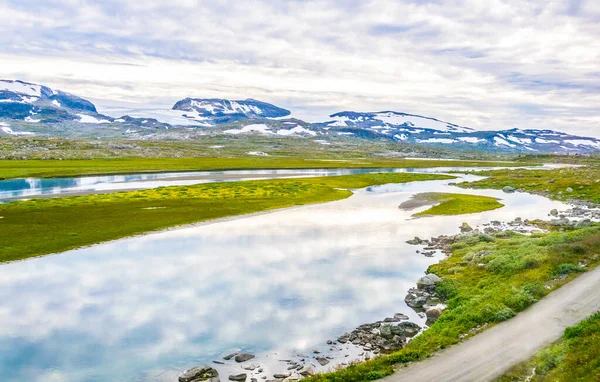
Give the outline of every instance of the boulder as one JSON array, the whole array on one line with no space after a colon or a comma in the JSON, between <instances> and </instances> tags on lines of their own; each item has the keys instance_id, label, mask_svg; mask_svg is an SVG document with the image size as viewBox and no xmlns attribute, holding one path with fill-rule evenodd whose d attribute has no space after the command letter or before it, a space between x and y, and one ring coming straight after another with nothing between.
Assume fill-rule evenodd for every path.
<instances>
[{"instance_id":1,"label":"boulder","mask_svg":"<svg viewBox=\"0 0 600 382\"><path fill-rule=\"evenodd\" d=\"M592 223L590 219L584 219L577 222L576 227L580 228L585 227L589 227L593 224Z\"/></svg>"},{"instance_id":2,"label":"boulder","mask_svg":"<svg viewBox=\"0 0 600 382\"><path fill-rule=\"evenodd\" d=\"M179 382L199 382L203 381L210 382L220 382L218 372L214 369L208 366L200 366L187 370L180 375L178 379Z\"/></svg>"},{"instance_id":3,"label":"boulder","mask_svg":"<svg viewBox=\"0 0 600 382\"><path fill-rule=\"evenodd\" d=\"M255 358L255 356L251 354L246 353L242 353L235 356L235 360L238 364L239 363L245 362L254 358Z\"/></svg>"},{"instance_id":4,"label":"boulder","mask_svg":"<svg viewBox=\"0 0 600 382\"><path fill-rule=\"evenodd\" d=\"M502 190L503 192L508 193L514 193L516 190L516 188L511 186L505 186Z\"/></svg>"},{"instance_id":5,"label":"boulder","mask_svg":"<svg viewBox=\"0 0 600 382\"><path fill-rule=\"evenodd\" d=\"M247 374L245 373L239 373L241 374L231 375L229 376L229 380L232 381L246 381L247 377Z\"/></svg>"},{"instance_id":6,"label":"boulder","mask_svg":"<svg viewBox=\"0 0 600 382\"><path fill-rule=\"evenodd\" d=\"M473 231L473 228L468 224L469 223L463 222L461 226L459 227L461 232L464 233Z\"/></svg>"},{"instance_id":7,"label":"boulder","mask_svg":"<svg viewBox=\"0 0 600 382\"><path fill-rule=\"evenodd\" d=\"M327 358L323 357L317 357L316 359L318 363L322 366L324 366L330 363L330 362Z\"/></svg>"},{"instance_id":8,"label":"boulder","mask_svg":"<svg viewBox=\"0 0 600 382\"><path fill-rule=\"evenodd\" d=\"M427 275L421 278L417 283L418 290L419 289L426 289L424 290L432 289L434 288L436 284L442 281L442 279L438 276L434 274L427 274Z\"/></svg>"},{"instance_id":9,"label":"boulder","mask_svg":"<svg viewBox=\"0 0 600 382\"><path fill-rule=\"evenodd\" d=\"M550 215L555 217L558 216L558 211L557 209L553 209L550 211Z\"/></svg>"},{"instance_id":10,"label":"boulder","mask_svg":"<svg viewBox=\"0 0 600 382\"><path fill-rule=\"evenodd\" d=\"M574 190L570 187L566 188L565 192L570 193L574 192L572 191Z\"/></svg>"},{"instance_id":11,"label":"boulder","mask_svg":"<svg viewBox=\"0 0 600 382\"><path fill-rule=\"evenodd\" d=\"M443 309L442 308L438 306L435 306L430 308L425 312L428 320L434 321L438 319L441 315L443 313Z\"/></svg>"}]
</instances>

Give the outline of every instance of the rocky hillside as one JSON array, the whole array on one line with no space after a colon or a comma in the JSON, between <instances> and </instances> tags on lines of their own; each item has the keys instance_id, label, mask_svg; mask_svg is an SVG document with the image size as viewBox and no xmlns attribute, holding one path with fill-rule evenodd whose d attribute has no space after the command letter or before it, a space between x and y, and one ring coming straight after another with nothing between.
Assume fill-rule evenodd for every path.
<instances>
[{"instance_id":1,"label":"rocky hillside","mask_svg":"<svg viewBox=\"0 0 600 382\"><path fill-rule=\"evenodd\" d=\"M309 123L296 119L288 118L290 111L265 102L252 99L238 100L203 98L186 98L179 101L169 110L160 110L151 116L137 111L134 117L128 115L117 118L100 114L92 103L80 97L44 86L20 81L0 80L0 136L31 135L73 137L122 137L138 139L191 139L198 134L239 136L254 135L317 137L327 145L327 138L354 138L366 140L377 140L473 151L528 153L561 153L582 154L600 151L600 140L549 130L524 130L516 129L489 131L480 131L429 117L392 111L372 112L345 111L331 115L329 121L318 123Z\"/></svg>"},{"instance_id":2,"label":"rocky hillside","mask_svg":"<svg viewBox=\"0 0 600 382\"><path fill-rule=\"evenodd\" d=\"M185 98L179 101L173 106L173 110L182 111L181 115L186 118L196 121L202 125L214 125L227 123L249 119L274 118L286 117L290 115L290 111L267 103L251 99L232 101L234 100L218 99Z\"/></svg>"}]
</instances>

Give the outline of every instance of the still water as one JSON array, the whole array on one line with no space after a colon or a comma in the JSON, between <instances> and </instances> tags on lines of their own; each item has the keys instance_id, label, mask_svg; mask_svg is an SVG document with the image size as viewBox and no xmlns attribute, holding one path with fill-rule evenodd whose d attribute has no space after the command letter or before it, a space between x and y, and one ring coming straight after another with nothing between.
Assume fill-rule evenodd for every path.
<instances>
[{"instance_id":1,"label":"still water","mask_svg":"<svg viewBox=\"0 0 600 382\"><path fill-rule=\"evenodd\" d=\"M289 169L255 170L206 171L184 172L156 173L69 177L55 178L24 178L0 180L0 202L11 200L44 196L70 195L97 192L108 192L120 190L146 189L167 186L179 186L213 182L236 181L254 179L287 178L361 174L377 172L417 172L442 173L457 170L467 170L463 167L439 167L435 168L411 168L345 169L341 168L331 169ZM546 165L545 168L552 168L552 165ZM476 168L482 170L487 168Z\"/></svg>"},{"instance_id":2,"label":"still water","mask_svg":"<svg viewBox=\"0 0 600 382\"><path fill-rule=\"evenodd\" d=\"M324 204L301 207L125 239L51 256L0 265L0 381L175 381L180 372L190 367L211 362L236 349L256 354L255 362L266 368L269 373L285 371L287 366L279 361L318 349L327 354L326 340L335 338L361 324L383 319L397 313L406 313L415 323L424 323L404 302L404 297L430 264L437 262L440 257L428 258L416 253L416 247L405 244L407 239L457 233L459 226L464 220L474 227L493 220L545 218L552 208L566 209L566 205L533 195L486 190L463 190L447 184L453 180L388 185L359 190L350 199ZM439 192L477 193L501 198L506 206L498 210L469 215L412 219L411 214L420 210L404 211L397 207L417 192ZM242 372L238 364L215 365L224 381L231 372ZM358 358L355 349L343 349L339 355L347 361ZM332 368L341 361L337 359L320 370Z\"/></svg>"}]
</instances>

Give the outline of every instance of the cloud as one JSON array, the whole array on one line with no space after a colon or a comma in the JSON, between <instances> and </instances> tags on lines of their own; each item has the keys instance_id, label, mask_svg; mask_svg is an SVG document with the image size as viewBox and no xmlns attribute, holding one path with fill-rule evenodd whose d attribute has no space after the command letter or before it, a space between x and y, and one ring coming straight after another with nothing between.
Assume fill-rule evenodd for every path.
<instances>
[{"instance_id":1,"label":"cloud","mask_svg":"<svg viewBox=\"0 0 600 382\"><path fill-rule=\"evenodd\" d=\"M251 97L282 104L308 120L325 120L326 114L347 109L366 111L390 109L432 116L476 128L551 128L600 136L599 125L600 78L596 75L600 52L600 5L591 0L533 3L513 0L473 1L342 1L328 0L271 2L264 0L245 2L224 0L211 2L188 0L175 3L162 0L149 0L142 3L119 0L98 1L82 0L9 0L0 5L0 53L2 75L40 82L95 99L169 104L186 96ZM545 115L527 113L524 103L548 111Z\"/></svg>"}]
</instances>

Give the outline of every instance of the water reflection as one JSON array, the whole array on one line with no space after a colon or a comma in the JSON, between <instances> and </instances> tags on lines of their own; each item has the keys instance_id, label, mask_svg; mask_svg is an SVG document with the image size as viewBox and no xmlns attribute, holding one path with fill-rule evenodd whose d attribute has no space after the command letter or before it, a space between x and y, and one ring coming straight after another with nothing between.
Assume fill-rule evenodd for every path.
<instances>
[{"instance_id":1,"label":"water reflection","mask_svg":"<svg viewBox=\"0 0 600 382\"><path fill-rule=\"evenodd\" d=\"M403 169L391 168L361 169L294 169L213 171L131 174L103 176L91 176L56 178L38 178L12 179L0 181L0 202L14 199L53 195L62 195L121 190L145 189L165 186L188 185L212 182L235 181L253 179L267 179L277 177L291 178L296 177L328 176L358 174L377 172L417 172L440 173L454 171L482 169L487 168L441 167L436 168L407 168Z\"/></svg>"},{"instance_id":2,"label":"water reflection","mask_svg":"<svg viewBox=\"0 0 600 382\"><path fill-rule=\"evenodd\" d=\"M406 292L436 259L423 257L404 241L417 235L423 237L455 233L463 220L474 226L494 219L505 220L520 216L524 219L543 218L552 207L560 209L564 205L537 196L477 190L478 194L501 197L506 208L474 215L412 219L397 206L416 192L432 191L473 193L447 185L449 181L432 181L377 187L360 191L347 200L321 205L310 206L123 240L47 257L0 265L0 381L173 381L179 372L187 367L209 362L231 349L240 348L258 354L261 365L276 353L281 358L293 351L307 352L325 341L366 322L371 322L399 312L407 314L416 322L423 322L403 301Z\"/></svg>"}]
</instances>

